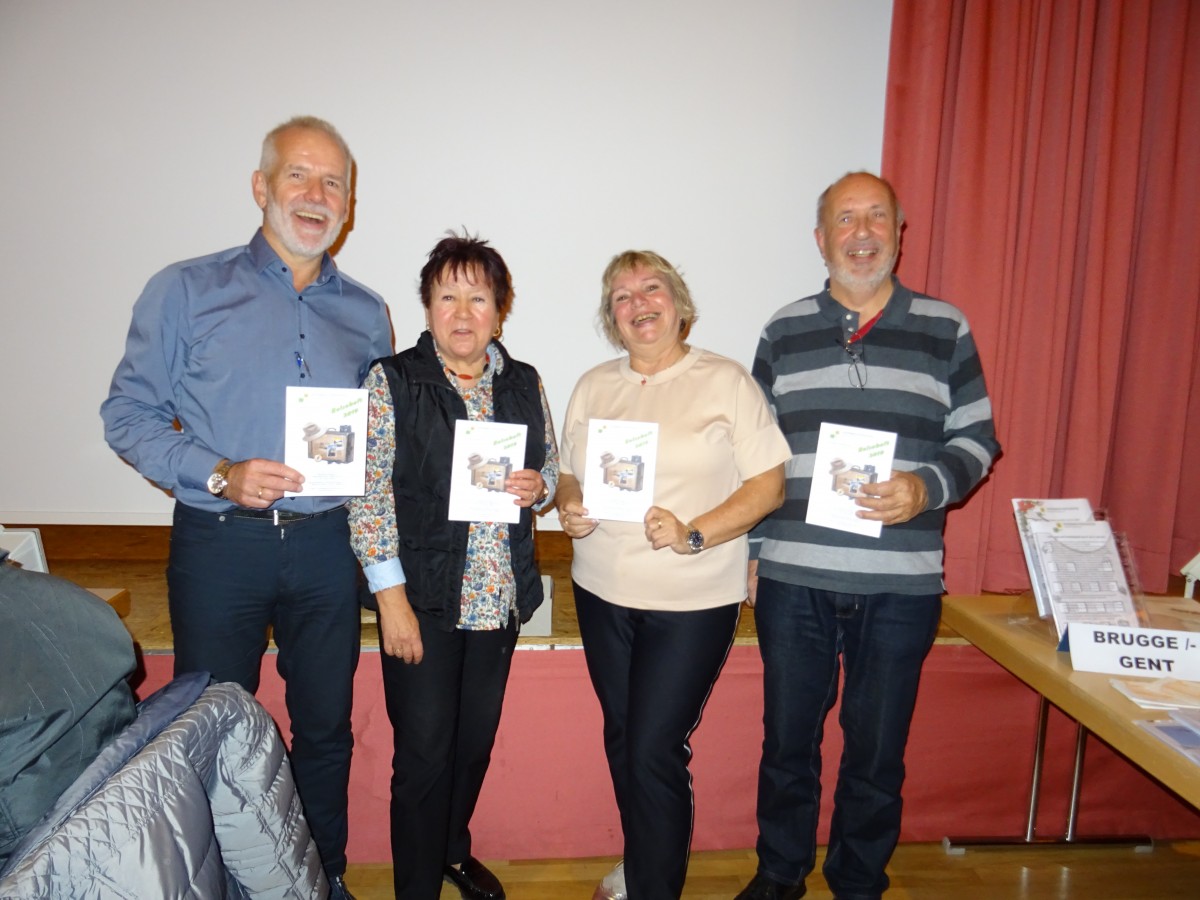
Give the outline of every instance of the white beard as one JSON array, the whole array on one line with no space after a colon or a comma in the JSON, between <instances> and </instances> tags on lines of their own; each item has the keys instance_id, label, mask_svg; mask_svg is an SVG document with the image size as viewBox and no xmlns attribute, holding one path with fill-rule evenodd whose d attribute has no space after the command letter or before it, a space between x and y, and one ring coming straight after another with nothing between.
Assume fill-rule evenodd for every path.
<instances>
[{"instance_id":1,"label":"white beard","mask_svg":"<svg viewBox=\"0 0 1200 900\"><path fill-rule=\"evenodd\" d=\"M878 264L875 269L867 273L860 273L852 271L846 267L829 262L827 266L831 280L848 288L857 291L872 291L878 288L889 278L896 263L897 254L893 253L890 257L878 260Z\"/></svg>"},{"instance_id":2,"label":"white beard","mask_svg":"<svg viewBox=\"0 0 1200 900\"><path fill-rule=\"evenodd\" d=\"M340 233L343 222L335 220L331 209L318 204L305 203L295 205L295 210L311 211L325 216L327 224L325 231L316 237L304 237L296 232L291 214L294 210L285 210L276 200L272 193L267 191L266 216L273 230L287 251L299 259L311 260L321 256L334 242Z\"/></svg>"}]
</instances>

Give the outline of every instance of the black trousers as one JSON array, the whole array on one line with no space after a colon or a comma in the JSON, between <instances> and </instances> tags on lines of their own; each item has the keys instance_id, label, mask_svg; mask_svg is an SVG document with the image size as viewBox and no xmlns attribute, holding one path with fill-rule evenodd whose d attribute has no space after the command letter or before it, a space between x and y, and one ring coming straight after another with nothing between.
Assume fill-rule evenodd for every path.
<instances>
[{"instance_id":1,"label":"black trousers","mask_svg":"<svg viewBox=\"0 0 1200 900\"><path fill-rule=\"evenodd\" d=\"M511 619L506 629L489 631L441 630L427 617L418 613L424 652L422 663L412 665L380 653L387 710L394 731L394 746L390 817L395 896L404 900L436 900L440 897L444 865L462 863L471 852L470 823L490 761L517 635L516 623Z\"/></svg>"},{"instance_id":2,"label":"black trousers","mask_svg":"<svg viewBox=\"0 0 1200 900\"><path fill-rule=\"evenodd\" d=\"M734 639L739 613L738 603L700 611L676 612L643 611L614 605L574 584L575 602L589 673L603 712L605 748L623 829L626 884L630 900L678 900L686 878L694 809L689 763L691 756L689 740Z\"/></svg>"},{"instance_id":3,"label":"black trousers","mask_svg":"<svg viewBox=\"0 0 1200 900\"><path fill-rule=\"evenodd\" d=\"M175 674L207 670L217 681L233 681L256 693L269 627L278 646L277 669L285 682L285 698L291 722L291 764L308 823L328 874L342 874L346 867L348 786L353 742L350 721L354 674L359 656L360 620L357 590L358 564L350 548L346 512L343 507L302 520L274 524L270 519L241 518L235 514L205 512L176 503L168 568L169 604L175 652Z\"/></svg>"}]
</instances>

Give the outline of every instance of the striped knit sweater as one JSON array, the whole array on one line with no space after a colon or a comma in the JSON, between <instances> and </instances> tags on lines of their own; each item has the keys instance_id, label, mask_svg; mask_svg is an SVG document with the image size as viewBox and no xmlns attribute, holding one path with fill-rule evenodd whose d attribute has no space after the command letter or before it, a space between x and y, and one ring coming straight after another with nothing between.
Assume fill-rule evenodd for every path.
<instances>
[{"instance_id":1,"label":"striped knit sweater","mask_svg":"<svg viewBox=\"0 0 1200 900\"><path fill-rule=\"evenodd\" d=\"M758 347L752 373L763 389L791 446L785 504L752 532L751 554L759 559L758 575L785 583L852 594L935 594L943 591L943 529L946 506L962 500L984 478L999 450L980 360L964 314L946 302L913 293L894 279L894 291L880 318L856 345L865 366L866 386L862 390L851 383L845 341L859 326L857 314L841 306L828 291L786 305L765 326ZM804 523L819 429L822 422L895 432L898 436L893 469L911 471L923 479L928 491L928 509L906 523L884 527L878 539Z\"/></svg>"}]
</instances>

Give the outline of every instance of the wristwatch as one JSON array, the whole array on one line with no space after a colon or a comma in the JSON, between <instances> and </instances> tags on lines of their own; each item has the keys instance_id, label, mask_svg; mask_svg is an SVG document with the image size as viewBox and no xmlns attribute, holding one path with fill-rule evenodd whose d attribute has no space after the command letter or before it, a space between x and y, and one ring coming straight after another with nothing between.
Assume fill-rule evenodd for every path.
<instances>
[{"instance_id":1,"label":"wristwatch","mask_svg":"<svg viewBox=\"0 0 1200 900\"><path fill-rule=\"evenodd\" d=\"M688 530L686 540L693 555L700 553L704 548L705 539L701 532L689 523L687 526Z\"/></svg>"},{"instance_id":2,"label":"wristwatch","mask_svg":"<svg viewBox=\"0 0 1200 900\"><path fill-rule=\"evenodd\" d=\"M222 459L214 469L207 481L207 488L209 492L215 496L222 497L228 485L228 473L232 465L230 459Z\"/></svg>"}]
</instances>

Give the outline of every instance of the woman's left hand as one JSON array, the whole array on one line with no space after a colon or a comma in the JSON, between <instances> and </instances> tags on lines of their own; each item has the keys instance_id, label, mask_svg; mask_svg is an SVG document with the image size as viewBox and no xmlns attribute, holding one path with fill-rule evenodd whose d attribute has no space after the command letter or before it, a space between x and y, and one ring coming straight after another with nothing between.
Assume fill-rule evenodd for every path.
<instances>
[{"instance_id":1,"label":"woman's left hand","mask_svg":"<svg viewBox=\"0 0 1200 900\"><path fill-rule=\"evenodd\" d=\"M530 507L546 496L546 484L541 474L538 470L525 469L514 472L506 481L505 488L507 492L516 496L515 504L522 507Z\"/></svg>"},{"instance_id":2,"label":"woman's left hand","mask_svg":"<svg viewBox=\"0 0 1200 900\"><path fill-rule=\"evenodd\" d=\"M652 506L647 512L644 519L646 537L656 551L668 547L678 554L688 555L692 552L687 542L687 526L670 511L660 507Z\"/></svg>"}]
</instances>

